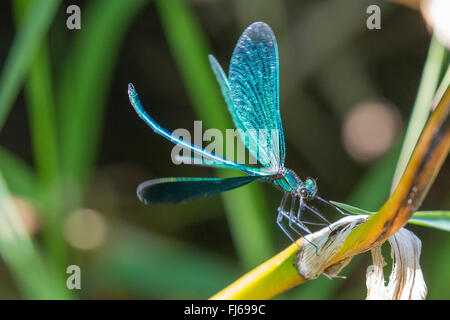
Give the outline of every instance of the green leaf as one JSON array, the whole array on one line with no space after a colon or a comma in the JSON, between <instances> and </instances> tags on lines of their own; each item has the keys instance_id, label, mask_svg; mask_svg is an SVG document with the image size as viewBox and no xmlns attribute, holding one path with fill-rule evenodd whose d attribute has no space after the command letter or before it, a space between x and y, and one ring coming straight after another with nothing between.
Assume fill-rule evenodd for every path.
<instances>
[{"instance_id":1,"label":"green leaf","mask_svg":"<svg viewBox=\"0 0 450 320\"><path fill-rule=\"evenodd\" d=\"M28 234L17 210L12 200L12 198L4 182L2 174L0 175L0 254L2 259L8 267L22 292L25 298L32 299L65 299L70 297L70 293L66 288L64 279L59 278L52 273L50 268L46 266L33 241Z\"/></svg>"},{"instance_id":2,"label":"green leaf","mask_svg":"<svg viewBox=\"0 0 450 320\"><path fill-rule=\"evenodd\" d=\"M146 231L137 227L121 224L114 230L115 234L111 237L112 241L96 255L92 265L87 270L86 278L91 290L90 295L116 287L129 292L138 297L154 297L166 299L176 299L188 296L198 299L206 299L224 287L239 276L239 270L231 261L221 256L197 247L172 240Z\"/></svg>"},{"instance_id":3,"label":"green leaf","mask_svg":"<svg viewBox=\"0 0 450 320\"><path fill-rule=\"evenodd\" d=\"M435 211L418 211L409 219L408 223L424 226L446 231L450 231L450 211L443 211L437 210ZM335 205L345 210L350 213L354 214L358 214L371 215L376 213L352 206L347 204L331 201Z\"/></svg>"},{"instance_id":4,"label":"green leaf","mask_svg":"<svg viewBox=\"0 0 450 320\"><path fill-rule=\"evenodd\" d=\"M423 71L417 95L403 143L402 148L394 175L392 186L392 191L400 180L422 131L425 125L431 110L430 106L439 83L441 72L446 66L445 60L447 49L433 36L430 45L428 54Z\"/></svg>"},{"instance_id":5,"label":"green leaf","mask_svg":"<svg viewBox=\"0 0 450 320\"><path fill-rule=\"evenodd\" d=\"M11 152L0 145L0 171L3 173L6 183L13 194L22 196L35 200L38 198L37 189L37 179L31 168L27 163Z\"/></svg>"},{"instance_id":6,"label":"green leaf","mask_svg":"<svg viewBox=\"0 0 450 320\"><path fill-rule=\"evenodd\" d=\"M92 170L97 155L100 136L102 129L103 114L114 69L121 45L126 31L147 0L130 1L124 0L110 1L106 0L88 2L83 12L83 19L81 31L77 31L72 52L66 59L58 93L57 101L61 112L61 135L62 139L61 162L62 169L67 177L72 178L75 184L87 179ZM126 98L126 85L123 93Z\"/></svg>"},{"instance_id":7,"label":"green leaf","mask_svg":"<svg viewBox=\"0 0 450 320\"><path fill-rule=\"evenodd\" d=\"M424 226L430 227L446 231L450 231L450 211L417 211L413 216L408 222L419 225Z\"/></svg>"},{"instance_id":8,"label":"green leaf","mask_svg":"<svg viewBox=\"0 0 450 320\"><path fill-rule=\"evenodd\" d=\"M27 11L9 52L0 77L0 128L2 127L13 102L17 95L26 74L48 30L59 5L61 0L43 0L39 1L34 1L31 7Z\"/></svg>"},{"instance_id":9,"label":"green leaf","mask_svg":"<svg viewBox=\"0 0 450 320\"><path fill-rule=\"evenodd\" d=\"M358 215L358 214L363 215L371 215L377 213L375 212L374 212L362 209L357 207L342 203L334 201L329 201L333 204L345 210L350 213Z\"/></svg>"},{"instance_id":10,"label":"green leaf","mask_svg":"<svg viewBox=\"0 0 450 320\"><path fill-rule=\"evenodd\" d=\"M43 237L46 245L48 262L63 274L66 264L66 245L61 233L62 213L59 204L61 198L56 193L61 189L57 186L59 173L58 150L56 132L55 106L50 59L47 47L47 41L43 37L40 47L33 60L25 82L25 95L27 106L36 175L39 185L37 189L42 197L41 213L45 215L46 226L43 230ZM13 11L16 18L16 23L19 28L23 22L24 16L33 3L33 0L16 0L13 5Z\"/></svg>"}]
</instances>

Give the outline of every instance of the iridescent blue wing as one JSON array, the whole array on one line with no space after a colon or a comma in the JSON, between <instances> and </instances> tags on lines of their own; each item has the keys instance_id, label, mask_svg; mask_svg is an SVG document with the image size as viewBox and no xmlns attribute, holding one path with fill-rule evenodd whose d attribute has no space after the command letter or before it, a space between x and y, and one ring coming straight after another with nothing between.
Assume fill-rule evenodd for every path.
<instances>
[{"instance_id":1,"label":"iridescent blue wing","mask_svg":"<svg viewBox=\"0 0 450 320\"><path fill-rule=\"evenodd\" d=\"M284 165L285 151L284 138L279 107L279 73L278 50L275 37L270 27L262 22L256 22L249 26L242 34L235 48L231 59L228 79L230 86L230 92L234 107L233 114L239 124L238 128L242 128L245 132L249 132L249 143L258 146L257 160L264 166L279 169ZM267 129L267 135L271 138L267 140L267 148L262 138L255 136L253 131L258 132ZM272 138L271 133L275 133L276 141Z\"/></svg>"},{"instance_id":2,"label":"iridescent blue wing","mask_svg":"<svg viewBox=\"0 0 450 320\"><path fill-rule=\"evenodd\" d=\"M279 75L278 52L276 40L271 28L263 22L256 22L251 25L243 32L235 48L231 59L228 80L220 66L214 58L210 56L210 63L220 85L236 128L240 131L242 140L249 151L263 166L275 171L284 166L285 156L285 148L284 137L279 108Z\"/></svg>"},{"instance_id":3,"label":"iridescent blue wing","mask_svg":"<svg viewBox=\"0 0 450 320\"><path fill-rule=\"evenodd\" d=\"M219 178L165 178L149 180L140 184L137 189L137 195L140 200L146 204L154 203L167 204L176 204L185 201L194 200L201 197L214 195L222 192L231 190L245 185L259 179L264 178L260 176L246 176L242 177L236 177L223 179Z\"/></svg>"},{"instance_id":4,"label":"iridescent blue wing","mask_svg":"<svg viewBox=\"0 0 450 320\"><path fill-rule=\"evenodd\" d=\"M208 56L210 64L214 74L216 77L218 83L219 83L221 91L226 103L230 113L231 113L234 122L236 126L238 129L237 125L236 120L234 116L234 112L233 101L231 96L230 87L227 77L224 72L222 68L218 62L213 55L209 54L211 55Z\"/></svg>"},{"instance_id":5,"label":"iridescent blue wing","mask_svg":"<svg viewBox=\"0 0 450 320\"><path fill-rule=\"evenodd\" d=\"M211 166L235 169L240 170L251 175L264 176L270 175L271 174L262 168L254 168L240 164L210 152L186 141L174 135L162 127L152 119L144 109L133 84L128 84L128 94L130 102L136 112L139 116L153 131L174 143L182 146L187 149L191 150L197 154L205 158L206 164Z\"/></svg>"}]
</instances>

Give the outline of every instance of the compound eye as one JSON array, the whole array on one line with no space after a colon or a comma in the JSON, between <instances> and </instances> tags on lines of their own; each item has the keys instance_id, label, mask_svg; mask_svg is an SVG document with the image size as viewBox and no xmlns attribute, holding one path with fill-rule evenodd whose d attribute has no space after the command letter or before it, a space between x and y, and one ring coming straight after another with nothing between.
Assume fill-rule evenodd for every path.
<instances>
[{"instance_id":1,"label":"compound eye","mask_svg":"<svg viewBox=\"0 0 450 320\"><path fill-rule=\"evenodd\" d=\"M306 198L308 198L309 194L306 188L301 188L299 192L300 192L301 197Z\"/></svg>"}]
</instances>

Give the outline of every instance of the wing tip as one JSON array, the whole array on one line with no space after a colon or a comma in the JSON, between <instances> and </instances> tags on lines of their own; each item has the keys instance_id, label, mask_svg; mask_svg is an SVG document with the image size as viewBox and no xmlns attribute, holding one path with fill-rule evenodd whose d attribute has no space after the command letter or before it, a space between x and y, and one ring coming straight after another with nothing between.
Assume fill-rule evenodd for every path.
<instances>
[{"instance_id":1,"label":"wing tip","mask_svg":"<svg viewBox=\"0 0 450 320\"><path fill-rule=\"evenodd\" d=\"M255 47L259 43L263 43L264 45L273 46L277 51L276 39L275 35L273 31L270 26L266 23L261 21L257 21L249 25L244 31L241 35L235 47L232 58L237 54L242 51L248 46Z\"/></svg>"},{"instance_id":2,"label":"wing tip","mask_svg":"<svg viewBox=\"0 0 450 320\"><path fill-rule=\"evenodd\" d=\"M154 184L154 182L153 180L150 180L140 183L136 189L136 194L139 200L146 205L148 205L151 203L146 198L144 194L144 189L150 185Z\"/></svg>"},{"instance_id":3,"label":"wing tip","mask_svg":"<svg viewBox=\"0 0 450 320\"><path fill-rule=\"evenodd\" d=\"M256 21L258 22L254 22L247 27L244 32L246 34L255 32L260 33L267 33L271 35L272 36L274 35L273 31L270 26L266 23L261 21Z\"/></svg>"},{"instance_id":4,"label":"wing tip","mask_svg":"<svg viewBox=\"0 0 450 320\"><path fill-rule=\"evenodd\" d=\"M133 84L134 83L129 82L131 83L128 83L128 95L130 98L136 96L137 94L136 90Z\"/></svg>"},{"instance_id":5,"label":"wing tip","mask_svg":"<svg viewBox=\"0 0 450 320\"><path fill-rule=\"evenodd\" d=\"M209 62L211 67L213 70L213 71L217 69L222 69L221 65L220 64L215 56L211 54L209 54L208 57Z\"/></svg>"},{"instance_id":6,"label":"wing tip","mask_svg":"<svg viewBox=\"0 0 450 320\"><path fill-rule=\"evenodd\" d=\"M219 64L217 60L214 55L210 54L208 54L208 60L213 71L215 71L216 68Z\"/></svg>"},{"instance_id":7,"label":"wing tip","mask_svg":"<svg viewBox=\"0 0 450 320\"><path fill-rule=\"evenodd\" d=\"M270 28L270 26L266 23L262 21L256 21L249 25L249 27L255 27L253 28L258 27L258 28L261 27L265 27L263 28L267 27Z\"/></svg>"}]
</instances>

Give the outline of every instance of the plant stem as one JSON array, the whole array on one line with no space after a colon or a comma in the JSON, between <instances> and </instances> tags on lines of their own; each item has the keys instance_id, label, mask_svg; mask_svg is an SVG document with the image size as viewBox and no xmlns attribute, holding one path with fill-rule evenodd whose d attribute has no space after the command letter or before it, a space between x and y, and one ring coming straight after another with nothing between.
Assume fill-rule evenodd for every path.
<instances>
[{"instance_id":1,"label":"plant stem","mask_svg":"<svg viewBox=\"0 0 450 320\"><path fill-rule=\"evenodd\" d=\"M59 167L56 128L55 106L50 64L45 37L32 62L25 84L25 92L27 103L33 151L39 185L36 190L39 198L40 211L44 213L46 224L44 231L44 239L50 265L53 270L52 274L63 275L67 264L67 248L61 231L62 219L62 210L57 192L58 188ZM31 0L19 0L14 2L13 7L18 27L22 24L27 10L33 9Z\"/></svg>"},{"instance_id":2,"label":"plant stem","mask_svg":"<svg viewBox=\"0 0 450 320\"><path fill-rule=\"evenodd\" d=\"M427 57L420 82L417 95L409 122L393 179L391 190L394 190L405 169L419 137L431 111L430 106L436 91L444 64L446 55L446 49L433 35L430 45Z\"/></svg>"},{"instance_id":3,"label":"plant stem","mask_svg":"<svg viewBox=\"0 0 450 320\"><path fill-rule=\"evenodd\" d=\"M33 1L32 6L27 12L23 24L18 31L10 50L0 76L0 129L4 123L15 98L20 89L23 80L31 64L33 59L41 44L57 10L61 1L59 0L43 0L39 1Z\"/></svg>"}]
</instances>

